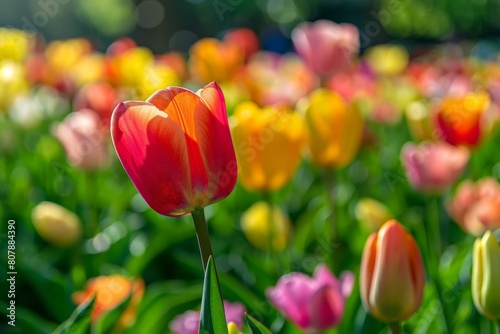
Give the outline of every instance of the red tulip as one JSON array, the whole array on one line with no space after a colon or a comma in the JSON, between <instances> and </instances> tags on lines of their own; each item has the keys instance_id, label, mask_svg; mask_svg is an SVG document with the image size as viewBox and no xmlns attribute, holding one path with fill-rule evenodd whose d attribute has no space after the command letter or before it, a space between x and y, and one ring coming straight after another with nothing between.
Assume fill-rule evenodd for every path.
<instances>
[{"instance_id":1,"label":"red tulip","mask_svg":"<svg viewBox=\"0 0 500 334\"><path fill-rule=\"evenodd\" d=\"M220 200L228 196L234 187L237 176L237 168L235 154L229 129L223 93L217 83L213 82L195 93L182 87L171 87L156 92L145 101L128 101L120 103L113 112L111 123L111 132L114 145L123 166L134 184L149 205L158 213L169 216L181 216Z\"/></svg>"}]
</instances>

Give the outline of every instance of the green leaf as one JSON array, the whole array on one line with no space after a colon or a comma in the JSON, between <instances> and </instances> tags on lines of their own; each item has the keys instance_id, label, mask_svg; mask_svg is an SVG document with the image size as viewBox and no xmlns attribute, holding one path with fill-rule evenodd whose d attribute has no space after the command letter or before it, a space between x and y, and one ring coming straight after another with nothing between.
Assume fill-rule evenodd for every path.
<instances>
[{"instance_id":1,"label":"green leaf","mask_svg":"<svg viewBox=\"0 0 500 334\"><path fill-rule=\"evenodd\" d=\"M247 313L245 313L245 318L246 322L250 328L252 333L253 334L271 334L270 330L268 329L262 324L254 318Z\"/></svg>"},{"instance_id":2,"label":"green leaf","mask_svg":"<svg viewBox=\"0 0 500 334\"><path fill-rule=\"evenodd\" d=\"M223 304L221 296L216 272L212 257L210 257L208 261L205 276L202 299L202 304L200 314L200 323L199 334L211 334L215 333L226 334L228 333Z\"/></svg>"},{"instance_id":3,"label":"green leaf","mask_svg":"<svg viewBox=\"0 0 500 334\"><path fill-rule=\"evenodd\" d=\"M121 301L117 306L103 314L95 324L92 329L92 333L94 334L107 333L111 331L125 311L129 304L132 296L132 290L128 296Z\"/></svg>"},{"instance_id":4,"label":"green leaf","mask_svg":"<svg viewBox=\"0 0 500 334\"><path fill-rule=\"evenodd\" d=\"M89 332L89 328L91 315L95 299L95 296L79 305L68 319L64 322L55 330L53 334L85 334Z\"/></svg>"}]
</instances>

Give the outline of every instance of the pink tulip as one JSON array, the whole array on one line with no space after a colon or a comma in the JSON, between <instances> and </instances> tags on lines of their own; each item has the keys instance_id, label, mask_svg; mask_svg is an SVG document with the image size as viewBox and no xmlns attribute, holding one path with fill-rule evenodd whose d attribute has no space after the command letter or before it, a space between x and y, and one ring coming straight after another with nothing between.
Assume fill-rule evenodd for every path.
<instances>
[{"instance_id":1,"label":"pink tulip","mask_svg":"<svg viewBox=\"0 0 500 334\"><path fill-rule=\"evenodd\" d=\"M345 302L346 298L350 295L354 281L354 275L350 272L343 272L339 281L324 264L320 264L315 271L312 278L302 273L294 272L281 277L276 286L267 290L267 296L273 305L286 317L307 333L318 333L338 325L344 312Z\"/></svg>"},{"instance_id":2,"label":"pink tulip","mask_svg":"<svg viewBox=\"0 0 500 334\"><path fill-rule=\"evenodd\" d=\"M176 317L170 324L170 328L173 334L198 334L200 315L200 311L188 311ZM224 300L224 306L227 324L228 323L232 322L237 325L237 327L241 329L243 325L244 317L246 310L242 304L238 303L231 303Z\"/></svg>"},{"instance_id":3,"label":"pink tulip","mask_svg":"<svg viewBox=\"0 0 500 334\"><path fill-rule=\"evenodd\" d=\"M297 26L292 32L292 41L297 52L307 65L317 74L322 76L326 76L346 67L353 57L358 54L360 42L358 29L353 24L337 24L333 22L325 20L320 20L313 23L303 23Z\"/></svg>"},{"instance_id":4,"label":"pink tulip","mask_svg":"<svg viewBox=\"0 0 500 334\"><path fill-rule=\"evenodd\" d=\"M476 236L480 236L487 230L494 230L500 227L500 185L494 178L485 178L475 183L469 180L462 182L459 186L453 199L448 203L447 208L450 215L461 227L466 232Z\"/></svg>"},{"instance_id":5,"label":"pink tulip","mask_svg":"<svg viewBox=\"0 0 500 334\"><path fill-rule=\"evenodd\" d=\"M98 114L91 110L84 109L70 114L59 124L55 130L55 135L63 145L67 155L68 159L73 166L86 170L96 169L107 165L109 161L109 156L103 133L101 132L102 126L101 120Z\"/></svg>"},{"instance_id":6,"label":"pink tulip","mask_svg":"<svg viewBox=\"0 0 500 334\"><path fill-rule=\"evenodd\" d=\"M444 142L439 142L435 143L423 143L419 145L409 143L404 146L401 154L403 163L409 182L415 189L426 192L442 192L451 186L462 173L469 159L469 151L464 147L455 147Z\"/></svg>"}]
</instances>

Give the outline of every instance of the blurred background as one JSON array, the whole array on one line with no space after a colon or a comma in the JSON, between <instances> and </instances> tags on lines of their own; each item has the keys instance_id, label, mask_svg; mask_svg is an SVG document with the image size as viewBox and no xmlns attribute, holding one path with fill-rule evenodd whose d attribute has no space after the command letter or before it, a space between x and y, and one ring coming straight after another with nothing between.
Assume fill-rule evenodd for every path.
<instances>
[{"instance_id":1,"label":"blurred background","mask_svg":"<svg viewBox=\"0 0 500 334\"><path fill-rule=\"evenodd\" d=\"M492 0L284 0L267 1L263 0L242 1L238 0L55 0L3 0L0 4L0 26L10 26L41 33L47 40L74 38L84 36L93 41L95 47L102 51L116 38L129 35L140 45L150 48L155 54L170 51L186 51L199 38L211 36L221 37L228 29L236 27L248 27L257 32L261 38L264 50L284 52L291 50L290 31L300 22L325 18L337 22L351 22L360 29L362 50L371 45L397 40L409 46L416 44L431 44L441 41L454 41L466 38L475 39L494 39L500 27L500 1Z\"/></svg>"}]
</instances>

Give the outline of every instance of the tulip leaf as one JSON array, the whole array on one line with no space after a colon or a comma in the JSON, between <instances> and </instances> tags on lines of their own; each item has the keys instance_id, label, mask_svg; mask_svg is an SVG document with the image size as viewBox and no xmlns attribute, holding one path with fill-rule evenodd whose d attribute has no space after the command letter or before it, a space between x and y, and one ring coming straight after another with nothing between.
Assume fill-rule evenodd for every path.
<instances>
[{"instance_id":1,"label":"tulip leaf","mask_svg":"<svg viewBox=\"0 0 500 334\"><path fill-rule=\"evenodd\" d=\"M125 298L116 306L111 310L108 311L100 317L98 321L93 325L92 332L94 334L106 333L110 332L124 313L130 302L132 295L132 290L131 293Z\"/></svg>"},{"instance_id":2,"label":"tulip leaf","mask_svg":"<svg viewBox=\"0 0 500 334\"><path fill-rule=\"evenodd\" d=\"M216 272L212 257L210 257L207 264L202 297L202 303L200 313L200 321L199 334L210 334L214 333L227 334L228 332L223 303L219 290L219 286Z\"/></svg>"},{"instance_id":3,"label":"tulip leaf","mask_svg":"<svg viewBox=\"0 0 500 334\"><path fill-rule=\"evenodd\" d=\"M268 329L262 324L257 320L251 316L247 313L245 313L245 318L246 322L250 329L252 334L271 334L271 331Z\"/></svg>"},{"instance_id":4,"label":"tulip leaf","mask_svg":"<svg viewBox=\"0 0 500 334\"><path fill-rule=\"evenodd\" d=\"M55 330L53 334L84 334L89 332L89 328L91 315L95 299L95 296L94 296L81 304L77 307L68 319L64 322Z\"/></svg>"}]
</instances>

